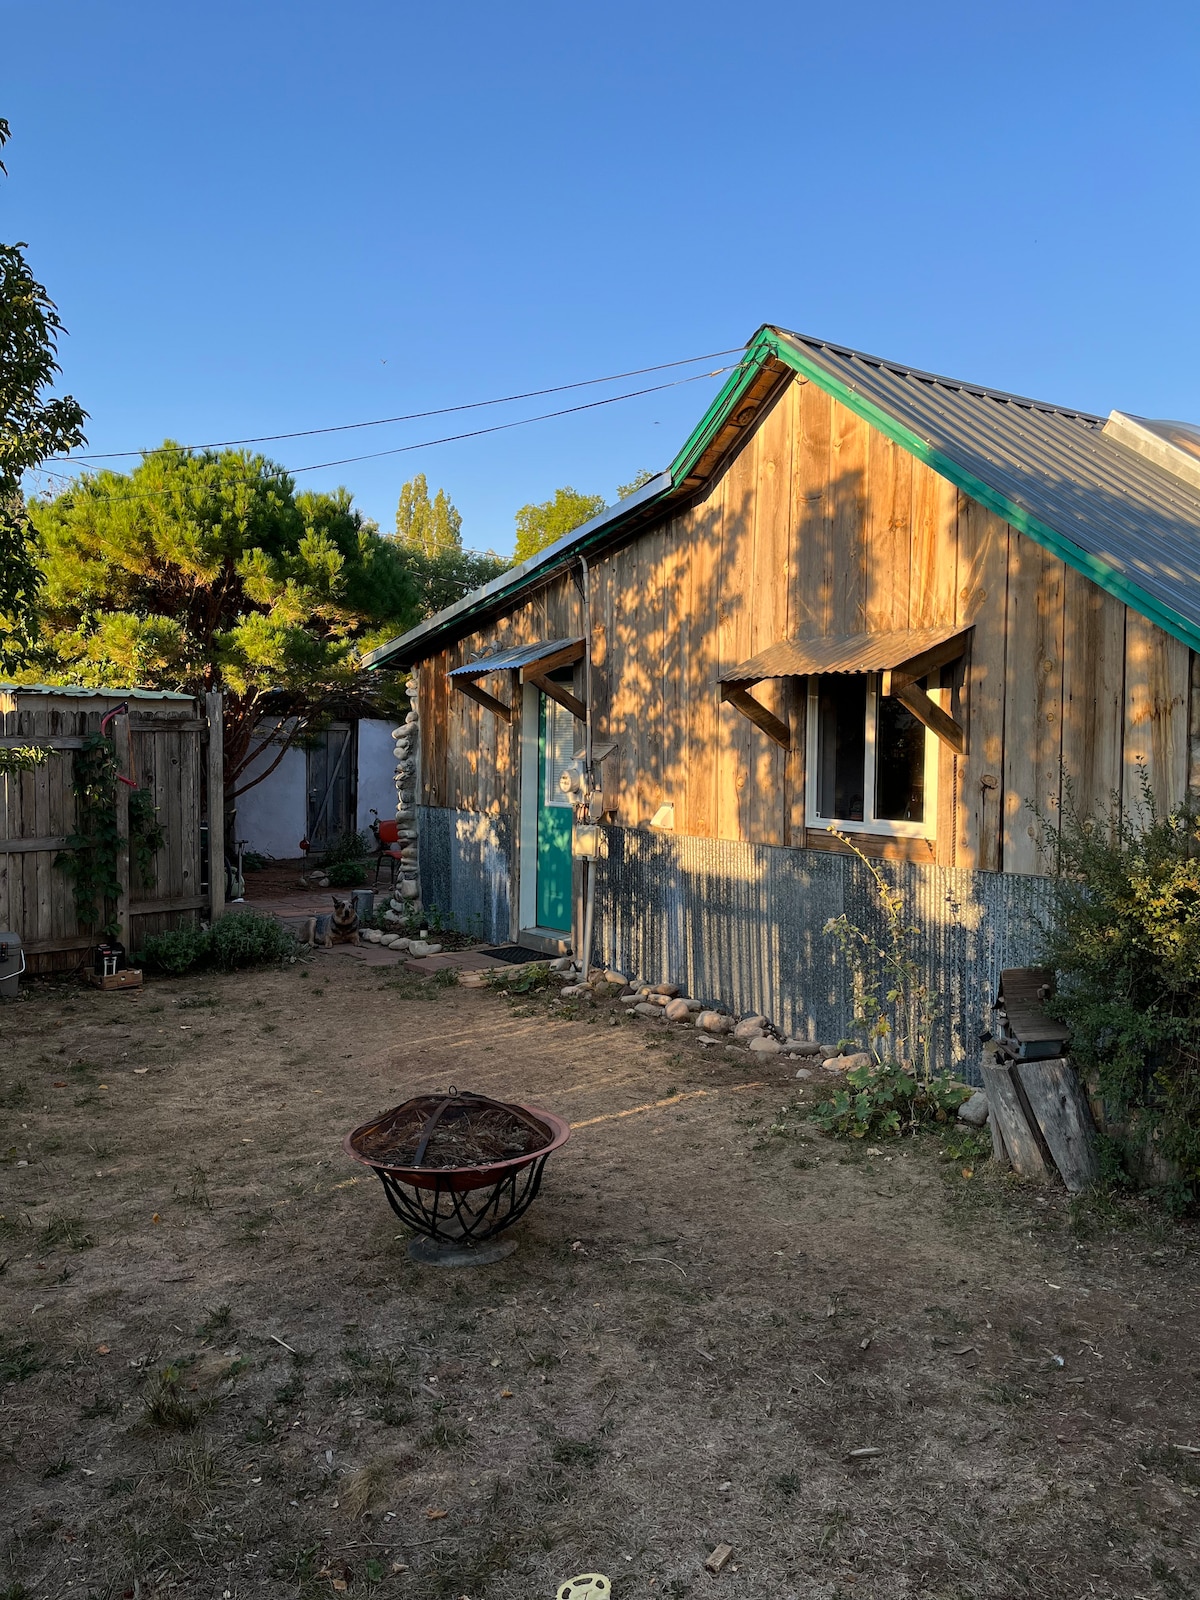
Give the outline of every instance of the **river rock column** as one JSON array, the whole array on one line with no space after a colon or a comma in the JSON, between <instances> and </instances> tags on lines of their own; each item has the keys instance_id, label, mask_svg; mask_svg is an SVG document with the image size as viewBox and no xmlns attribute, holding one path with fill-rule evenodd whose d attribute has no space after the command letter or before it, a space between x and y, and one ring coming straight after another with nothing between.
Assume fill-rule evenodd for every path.
<instances>
[{"instance_id":1,"label":"river rock column","mask_svg":"<svg viewBox=\"0 0 1200 1600\"><path fill-rule=\"evenodd\" d=\"M419 763L419 713L417 709L418 685L416 674L410 674L407 687L411 707L403 724L392 731L396 763L395 778L398 797L397 815L400 856L400 872L391 902L391 910L397 914L419 907L418 835L416 807Z\"/></svg>"}]
</instances>

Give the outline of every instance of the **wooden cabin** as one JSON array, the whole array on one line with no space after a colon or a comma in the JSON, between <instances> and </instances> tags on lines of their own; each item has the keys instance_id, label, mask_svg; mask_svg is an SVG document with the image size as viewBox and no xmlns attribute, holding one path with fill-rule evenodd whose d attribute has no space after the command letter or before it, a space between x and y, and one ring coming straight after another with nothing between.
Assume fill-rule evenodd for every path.
<instances>
[{"instance_id":1,"label":"wooden cabin","mask_svg":"<svg viewBox=\"0 0 1200 1600\"><path fill-rule=\"evenodd\" d=\"M844 909L865 926L875 914L869 874L848 839L906 893L936 984L949 997L945 1048L969 1067L1001 969L1032 961L1048 899L1043 837L1054 828L1068 784L1078 805L1142 807L1143 781L1166 808L1200 784L1196 652L1200 650L1200 430L1113 413L1108 419L938 377L769 326L761 329L669 469L612 509L374 654L367 664L412 669L420 739L411 797L420 833L421 895L505 941L561 949L580 936L580 869L570 867L575 812L558 779L585 751L588 712L601 822L593 956L826 1039L850 1029L854 988L823 928Z\"/></svg>"}]
</instances>

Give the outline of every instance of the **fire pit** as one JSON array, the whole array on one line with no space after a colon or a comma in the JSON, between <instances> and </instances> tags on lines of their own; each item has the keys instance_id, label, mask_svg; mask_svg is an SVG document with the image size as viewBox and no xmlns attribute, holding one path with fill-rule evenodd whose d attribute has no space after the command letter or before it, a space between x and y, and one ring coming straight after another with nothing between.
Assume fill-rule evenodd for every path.
<instances>
[{"instance_id":1,"label":"fire pit","mask_svg":"<svg viewBox=\"0 0 1200 1600\"><path fill-rule=\"evenodd\" d=\"M346 1154L377 1172L393 1212L419 1236L409 1243L409 1257L420 1262L447 1265L482 1264L508 1254L516 1244L495 1238L525 1212L538 1194L546 1160L568 1140L570 1127L562 1118L541 1109L501 1101L451 1087L447 1095L418 1095L354 1130L344 1139Z\"/></svg>"}]
</instances>

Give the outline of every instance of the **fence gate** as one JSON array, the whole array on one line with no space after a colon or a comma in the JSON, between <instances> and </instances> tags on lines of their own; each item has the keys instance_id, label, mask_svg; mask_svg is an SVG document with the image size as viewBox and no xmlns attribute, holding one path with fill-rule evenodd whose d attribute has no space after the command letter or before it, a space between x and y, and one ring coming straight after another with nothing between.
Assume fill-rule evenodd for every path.
<instances>
[{"instance_id":1,"label":"fence gate","mask_svg":"<svg viewBox=\"0 0 1200 1600\"><path fill-rule=\"evenodd\" d=\"M0 747L40 746L52 750L48 761L31 771L0 776L0 928L20 935L30 972L66 971L84 964L99 935L77 919L71 877L54 863L77 826L73 757L89 735L105 731L115 740L119 772L152 796L163 838L146 883L131 866L127 840L129 784L117 784L117 823L127 842L116 863L123 893L115 905L125 945L133 953L144 935L221 913L224 889L222 807L206 803L215 778L220 793L221 733L219 697L213 696L214 738L209 738L210 723L190 696L143 691L99 691L0 685ZM208 874L204 844L206 815L215 813L216 873Z\"/></svg>"}]
</instances>

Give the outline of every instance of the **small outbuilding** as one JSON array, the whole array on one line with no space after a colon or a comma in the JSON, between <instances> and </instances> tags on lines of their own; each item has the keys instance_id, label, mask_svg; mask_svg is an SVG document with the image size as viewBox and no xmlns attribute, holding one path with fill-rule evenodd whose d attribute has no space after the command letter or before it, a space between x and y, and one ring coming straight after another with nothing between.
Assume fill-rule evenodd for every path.
<instances>
[{"instance_id":1,"label":"small outbuilding","mask_svg":"<svg viewBox=\"0 0 1200 1600\"><path fill-rule=\"evenodd\" d=\"M1114 793L1132 816L1142 809L1144 783L1164 808L1197 789L1200 742L1200 429L1113 412L1108 418L963 383L766 325L667 470L609 511L368 657L368 664L411 670L419 730L410 788L419 831L421 896L505 939L552 951L579 945L583 924L581 850L597 849L594 958L773 1019L788 1031L833 1040L851 1030L853 978L824 927L843 912L867 928L879 914L865 855L903 892L929 982L944 999L942 1059L972 1065L1002 970L1035 962L1052 867L1040 843L1054 829L1069 785L1079 806L1104 805Z\"/></svg>"}]
</instances>

